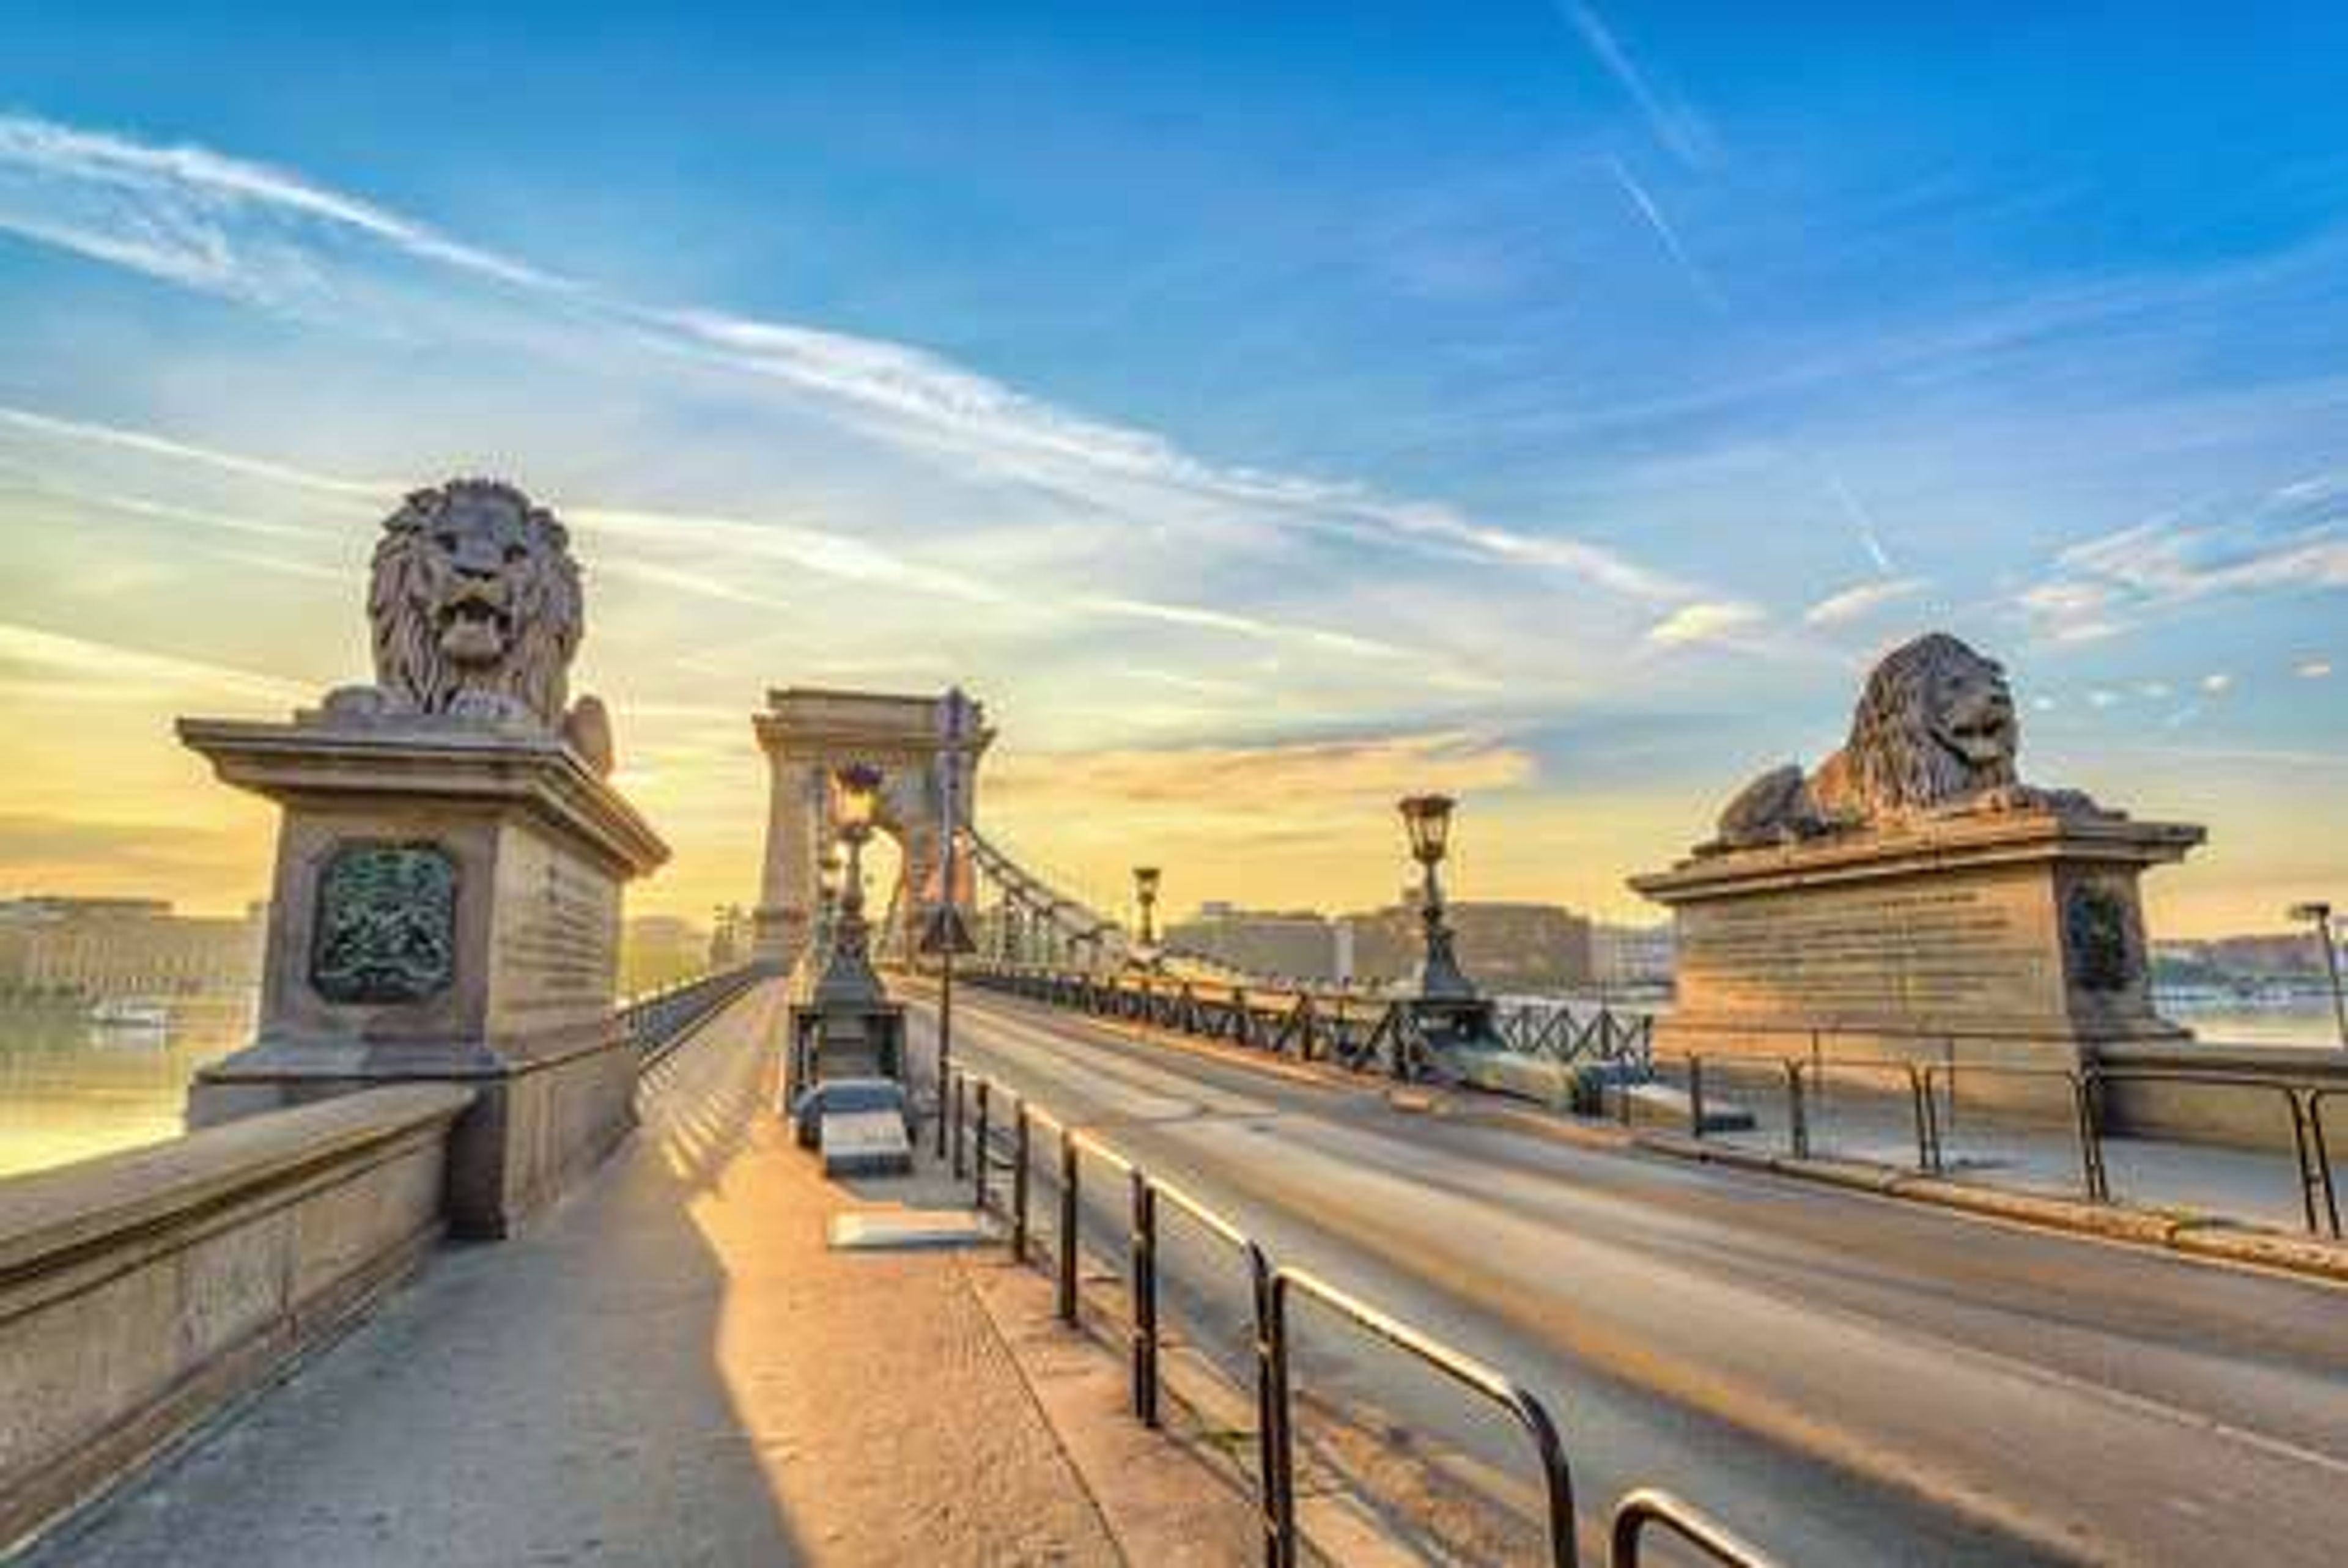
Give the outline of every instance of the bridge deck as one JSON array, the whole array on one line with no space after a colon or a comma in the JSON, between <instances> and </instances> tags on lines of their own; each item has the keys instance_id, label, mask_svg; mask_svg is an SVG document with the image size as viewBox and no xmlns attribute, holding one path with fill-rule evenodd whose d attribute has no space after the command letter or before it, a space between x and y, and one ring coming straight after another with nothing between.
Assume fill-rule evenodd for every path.
<instances>
[{"instance_id":1,"label":"bridge deck","mask_svg":"<svg viewBox=\"0 0 2348 1568\"><path fill-rule=\"evenodd\" d=\"M1117 1551L953 1257L940 1254L849 1255L825 1251L824 1223L846 1201L759 1106L780 998L767 987L743 998L657 1071L641 1134L588 1186L520 1240L447 1252L342 1342L31 1559L43 1564L356 1564L1115 1563Z\"/></svg>"},{"instance_id":2,"label":"bridge deck","mask_svg":"<svg viewBox=\"0 0 2348 1568\"><path fill-rule=\"evenodd\" d=\"M969 989L957 994L957 1058L1024 1091L1213 1204L1272 1248L1531 1383L1558 1415L1587 1509L1603 1508L1631 1484L1662 1483L1698 1501L1787 1561L1816 1563L2060 1562L2339 1563L2348 1533L2348 1290L2006 1225L1830 1188L1573 1144L1392 1105L1376 1082L1268 1072L1231 1047L1210 1053L1096 1020ZM1462 1404L1320 1319L1299 1329L1300 1383L1402 1419L1423 1451L1451 1448L1523 1476L1522 1441L1503 1427L1464 1422ZM1244 1295L1228 1256L1169 1244L1159 1260L1177 1332L1200 1346L1242 1343ZM911 1019L917 1056L931 1052L933 1017L924 1006ZM1115 1214L1101 1214L1101 1245L1115 1246Z\"/></svg>"}]
</instances>

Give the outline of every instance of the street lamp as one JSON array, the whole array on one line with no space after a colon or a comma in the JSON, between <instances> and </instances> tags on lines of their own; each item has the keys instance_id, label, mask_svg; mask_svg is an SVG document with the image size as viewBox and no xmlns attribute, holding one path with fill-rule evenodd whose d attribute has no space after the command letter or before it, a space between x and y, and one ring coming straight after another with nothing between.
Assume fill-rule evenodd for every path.
<instances>
[{"instance_id":1,"label":"street lamp","mask_svg":"<svg viewBox=\"0 0 2348 1568\"><path fill-rule=\"evenodd\" d=\"M878 768L860 762L835 769L829 782L831 828L845 858L827 853L819 867L819 884L826 897L829 934L813 985L791 1009L790 1045L785 1081L786 1102L802 1146L819 1146L827 1084L839 1080L889 1080L901 1108L903 1008L890 1000L870 962L860 853L874 825L882 775Z\"/></svg>"},{"instance_id":2,"label":"street lamp","mask_svg":"<svg viewBox=\"0 0 2348 1568\"><path fill-rule=\"evenodd\" d=\"M2333 908L2328 902L2312 901L2292 906L2288 913L2290 918L2309 922L2313 927L2324 958L2334 1006L2336 1025L2343 1049L2348 1049L2348 999L2343 999L2343 983L2337 945L2332 927Z\"/></svg>"},{"instance_id":3,"label":"street lamp","mask_svg":"<svg viewBox=\"0 0 2348 1568\"><path fill-rule=\"evenodd\" d=\"M835 843L827 847L818 865L818 906L813 934L806 956L801 959L804 974L819 974L827 964L833 941L842 891L845 863L839 845Z\"/></svg>"},{"instance_id":4,"label":"street lamp","mask_svg":"<svg viewBox=\"0 0 2348 1568\"><path fill-rule=\"evenodd\" d=\"M1154 919L1154 910L1161 878L1161 869L1156 866L1134 866L1132 873L1138 912L1139 943L1144 948L1155 948L1157 941Z\"/></svg>"},{"instance_id":5,"label":"street lamp","mask_svg":"<svg viewBox=\"0 0 2348 1568\"><path fill-rule=\"evenodd\" d=\"M819 1005L835 1002L880 1002L884 993L869 962L868 928L863 917L863 877L860 866L861 849L872 828L882 775L879 767L857 762L836 769L832 776L832 815L837 837L846 847L846 859L840 868L830 948L815 996Z\"/></svg>"},{"instance_id":6,"label":"street lamp","mask_svg":"<svg viewBox=\"0 0 2348 1568\"><path fill-rule=\"evenodd\" d=\"M1447 854L1449 825L1455 800L1440 794L1408 796L1397 803L1409 839L1412 855L1423 869L1422 911L1424 954L1416 992L1423 1000L1473 1000L1477 996L1476 988L1460 968L1454 951L1454 936L1447 921L1437 867Z\"/></svg>"}]
</instances>

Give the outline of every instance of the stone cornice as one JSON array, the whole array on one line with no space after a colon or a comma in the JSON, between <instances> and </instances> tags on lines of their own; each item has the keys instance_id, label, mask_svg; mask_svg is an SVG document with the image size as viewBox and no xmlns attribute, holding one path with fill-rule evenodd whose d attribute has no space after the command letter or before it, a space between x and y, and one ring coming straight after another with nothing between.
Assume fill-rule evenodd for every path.
<instances>
[{"instance_id":1,"label":"stone cornice","mask_svg":"<svg viewBox=\"0 0 2348 1568\"><path fill-rule=\"evenodd\" d=\"M928 760L949 749L937 718L944 699L798 687L768 691L767 707L751 717L761 747L773 756L850 753L878 758ZM983 753L996 733L983 723L981 704L971 703L970 710L978 725L963 737L960 749L974 757Z\"/></svg>"},{"instance_id":2,"label":"stone cornice","mask_svg":"<svg viewBox=\"0 0 2348 1568\"><path fill-rule=\"evenodd\" d=\"M1694 856L1664 871L1629 878L1632 889L1663 904L1902 876L1952 867L2067 861L2141 866L2177 861L2206 839L2206 829L2195 825L2142 822L2117 815L2087 815L2029 811L1969 814L1931 818L1892 830L1838 835L1785 845Z\"/></svg>"},{"instance_id":3,"label":"stone cornice","mask_svg":"<svg viewBox=\"0 0 2348 1568\"><path fill-rule=\"evenodd\" d=\"M176 725L181 742L209 758L221 781L278 801L421 797L515 804L558 829L584 838L628 876L644 876L666 862L669 848L634 807L561 740L449 726L369 728L324 723L274 723L184 718Z\"/></svg>"}]
</instances>

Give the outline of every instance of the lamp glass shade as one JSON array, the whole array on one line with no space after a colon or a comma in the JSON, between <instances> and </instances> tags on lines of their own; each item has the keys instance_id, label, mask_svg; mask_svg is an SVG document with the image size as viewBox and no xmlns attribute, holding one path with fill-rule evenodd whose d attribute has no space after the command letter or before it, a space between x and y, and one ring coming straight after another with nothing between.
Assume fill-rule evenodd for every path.
<instances>
[{"instance_id":1,"label":"lamp glass shade","mask_svg":"<svg viewBox=\"0 0 2348 1568\"><path fill-rule=\"evenodd\" d=\"M834 819L843 835L858 838L870 831L877 809L878 793L882 775L880 769L869 764L850 764L834 770Z\"/></svg>"},{"instance_id":2,"label":"lamp glass shade","mask_svg":"<svg viewBox=\"0 0 2348 1568\"><path fill-rule=\"evenodd\" d=\"M1160 868L1154 866L1136 866L1132 872L1138 897L1144 903L1153 899L1158 892L1161 875Z\"/></svg>"},{"instance_id":3,"label":"lamp glass shade","mask_svg":"<svg viewBox=\"0 0 2348 1568\"><path fill-rule=\"evenodd\" d=\"M1455 801L1447 795L1422 794L1406 797L1399 802L1399 810L1405 821L1413 855L1420 863L1431 865L1441 861L1446 852L1449 822Z\"/></svg>"},{"instance_id":4,"label":"lamp glass shade","mask_svg":"<svg viewBox=\"0 0 2348 1568\"><path fill-rule=\"evenodd\" d=\"M2291 907L2288 917L2298 921L2317 922L2328 919L2332 913L2331 905L2323 902L2306 902L2294 905Z\"/></svg>"}]
</instances>

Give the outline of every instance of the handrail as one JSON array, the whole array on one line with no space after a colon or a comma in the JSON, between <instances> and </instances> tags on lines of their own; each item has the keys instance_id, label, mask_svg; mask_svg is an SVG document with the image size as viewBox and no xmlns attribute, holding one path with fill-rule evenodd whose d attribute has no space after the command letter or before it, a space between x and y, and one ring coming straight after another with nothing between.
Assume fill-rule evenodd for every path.
<instances>
[{"instance_id":1,"label":"handrail","mask_svg":"<svg viewBox=\"0 0 2348 1568\"><path fill-rule=\"evenodd\" d=\"M1012 1199L1012 1255L1025 1262L1030 1128L1042 1122L1057 1132L1060 1153L1060 1223L1054 1265L1056 1317L1072 1325L1078 1321L1078 1231L1081 1214L1082 1156L1088 1154L1126 1173L1131 1194L1130 1256L1134 1301L1130 1392L1133 1413L1148 1426L1159 1424L1160 1394L1158 1255L1159 1209L1169 1204L1240 1253L1250 1269L1259 1447L1258 1503L1267 1565L1293 1568L1298 1560L1287 1296L1295 1291L1330 1307L1384 1341L1421 1359L1459 1384L1502 1405L1531 1437L1543 1471L1551 1561L1570 1568L1577 1562L1570 1477L1561 1438L1540 1398L1487 1365L1303 1269L1276 1267L1265 1249L1235 1223L1184 1187L1153 1174L1097 1132L1069 1124L996 1077L956 1063L950 1067L950 1115L968 1094L985 1105L1000 1096L1011 1102L1016 1152ZM988 1189L983 1173L973 1179L973 1201L983 1207ZM982 1143L975 1165L983 1173L990 1156Z\"/></svg>"},{"instance_id":2,"label":"handrail","mask_svg":"<svg viewBox=\"0 0 2348 1568\"><path fill-rule=\"evenodd\" d=\"M2279 1096L2288 1118L2302 1224L2310 1235L2343 1237L2339 1182L2333 1169L2326 1105L2348 1099L2348 1089L2307 1075L2274 1074L2219 1067L2143 1066L2091 1062L2075 1068L1874 1057L1691 1053L1654 1059L1659 1069L1679 1064L1688 1072L1688 1135L1704 1138L1706 1075L1743 1067L1784 1076L1787 1098L1787 1153L1797 1158L1809 1158L1814 1143L1814 1100L1819 1081L1835 1072L1888 1072L1904 1076L1917 1149L1915 1169L1936 1175L1945 1169L1948 1129L1941 1120L1944 1099L1952 1115L1960 1081L2035 1080L2065 1085L2079 1167L2079 1195L2094 1204L2112 1202L2101 1099L2109 1087L2140 1082L2167 1083ZM1631 1114L1627 1084L1619 1102L1626 1123Z\"/></svg>"},{"instance_id":3,"label":"handrail","mask_svg":"<svg viewBox=\"0 0 2348 1568\"><path fill-rule=\"evenodd\" d=\"M2320 1173L2322 1199L2327 1217L2330 1235L2336 1240L2343 1237L2343 1225L2338 1194L2333 1169L2323 1111L2326 1102L2336 1099L2348 1099L2348 1091L2338 1088L2322 1088L2311 1092L2307 1101L2312 1137L2312 1153L2316 1170Z\"/></svg>"},{"instance_id":4,"label":"handrail","mask_svg":"<svg viewBox=\"0 0 2348 1568\"><path fill-rule=\"evenodd\" d=\"M640 1053L644 1070L655 1066L685 1040L698 1026L763 978L767 971L754 963L701 974L626 999L614 1009L614 1017Z\"/></svg>"},{"instance_id":5,"label":"handrail","mask_svg":"<svg viewBox=\"0 0 2348 1568\"><path fill-rule=\"evenodd\" d=\"M2317 1085L2220 1069L2108 1066L2096 1064L2087 1067L2082 1075L2091 1086L2135 1081L2172 1082L2213 1087L2265 1091L2281 1094L2290 1116L2302 1214L2309 1234L2322 1235L2327 1221L2333 1236L2341 1235L2336 1192L2315 1102L2330 1091Z\"/></svg>"},{"instance_id":6,"label":"handrail","mask_svg":"<svg viewBox=\"0 0 2348 1568\"><path fill-rule=\"evenodd\" d=\"M1431 1054L1412 998L1366 998L1342 991L1268 989L1260 985L1134 969L1097 975L1034 967L980 964L963 971L968 982L1030 999L1257 1049L1307 1061L1330 1061L1353 1071L1382 1070L1401 1081L1424 1077Z\"/></svg>"},{"instance_id":7,"label":"handrail","mask_svg":"<svg viewBox=\"0 0 2348 1568\"><path fill-rule=\"evenodd\" d=\"M1673 1494L1659 1488L1639 1488L1625 1495L1616 1506L1610 1531L1610 1568L1639 1568L1643 1556L1643 1536L1649 1525L1659 1525L1728 1568L1775 1568L1772 1558Z\"/></svg>"},{"instance_id":8,"label":"handrail","mask_svg":"<svg viewBox=\"0 0 2348 1568\"><path fill-rule=\"evenodd\" d=\"M1455 1349L1303 1269L1283 1266L1272 1276L1271 1308L1276 1393L1283 1409L1288 1405L1287 1298L1291 1291L1303 1295L1504 1409L1525 1430L1535 1448L1542 1471L1551 1560L1555 1568L1575 1568L1578 1559L1570 1473L1562 1442L1544 1405L1529 1390L1474 1358ZM1292 1488L1281 1494L1282 1537L1292 1552L1294 1539ZM1293 1476L1292 1453L1282 1453L1282 1473ZM1293 1441L1289 1423L1282 1421L1279 1438L1283 1446Z\"/></svg>"}]
</instances>

